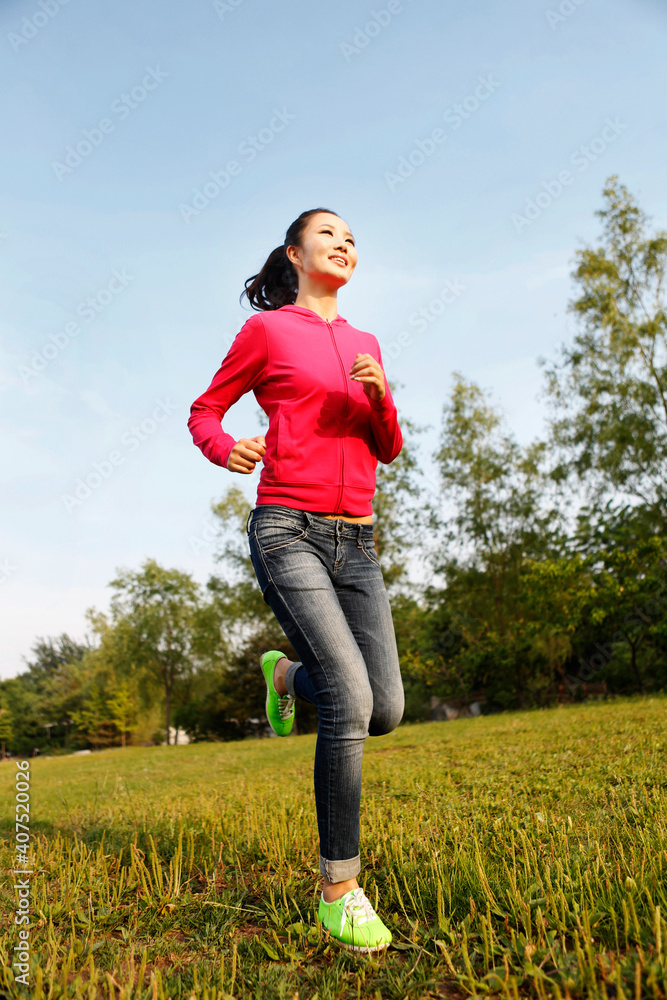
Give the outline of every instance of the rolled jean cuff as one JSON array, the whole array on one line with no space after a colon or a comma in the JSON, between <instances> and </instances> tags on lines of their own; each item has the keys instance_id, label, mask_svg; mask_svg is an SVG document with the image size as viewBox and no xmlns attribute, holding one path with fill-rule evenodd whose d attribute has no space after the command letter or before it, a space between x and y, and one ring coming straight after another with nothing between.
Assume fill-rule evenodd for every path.
<instances>
[{"instance_id":1,"label":"rolled jean cuff","mask_svg":"<svg viewBox=\"0 0 667 1000\"><path fill-rule=\"evenodd\" d=\"M296 697L294 686L294 680L296 672L303 665L298 661L290 664L290 665L287 669L284 680L285 686L289 694L294 698Z\"/></svg>"},{"instance_id":2,"label":"rolled jean cuff","mask_svg":"<svg viewBox=\"0 0 667 1000\"><path fill-rule=\"evenodd\" d=\"M348 880L357 876L361 870L360 853L356 857L344 860L329 861L325 859L320 855L320 874L330 882L334 883Z\"/></svg>"}]
</instances>

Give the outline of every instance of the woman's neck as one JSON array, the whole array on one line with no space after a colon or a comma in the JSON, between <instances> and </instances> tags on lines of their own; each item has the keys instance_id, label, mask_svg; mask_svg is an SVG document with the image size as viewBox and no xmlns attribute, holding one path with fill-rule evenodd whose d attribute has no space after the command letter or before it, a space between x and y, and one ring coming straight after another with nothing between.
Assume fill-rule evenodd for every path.
<instances>
[{"instance_id":1,"label":"woman's neck","mask_svg":"<svg viewBox=\"0 0 667 1000\"><path fill-rule=\"evenodd\" d=\"M294 303L294 305L311 310L316 313L323 319L330 322L337 317L337 299L336 294L330 294L320 295L304 293L299 293Z\"/></svg>"}]
</instances>

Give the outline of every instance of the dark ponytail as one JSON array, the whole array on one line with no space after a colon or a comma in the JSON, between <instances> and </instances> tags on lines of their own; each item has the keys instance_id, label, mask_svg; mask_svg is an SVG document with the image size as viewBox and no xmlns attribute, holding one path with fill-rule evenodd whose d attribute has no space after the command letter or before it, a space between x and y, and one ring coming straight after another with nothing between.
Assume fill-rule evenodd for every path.
<instances>
[{"instance_id":1,"label":"dark ponytail","mask_svg":"<svg viewBox=\"0 0 667 1000\"><path fill-rule=\"evenodd\" d=\"M320 212L338 215L329 209L317 208L303 212L289 227L286 232L284 243L273 250L259 272L246 280L244 290L241 294L240 302L246 295L252 308L258 311L275 310L286 304L294 304L298 291L298 281L297 274L286 253L286 248L291 245L301 246L301 241L307 221L313 215Z\"/></svg>"}]
</instances>

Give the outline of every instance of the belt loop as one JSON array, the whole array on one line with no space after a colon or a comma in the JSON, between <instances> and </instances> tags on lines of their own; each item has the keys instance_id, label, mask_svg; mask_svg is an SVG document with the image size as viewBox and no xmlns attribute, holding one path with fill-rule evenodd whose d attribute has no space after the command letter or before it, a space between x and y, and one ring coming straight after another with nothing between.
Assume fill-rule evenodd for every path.
<instances>
[{"instance_id":1,"label":"belt loop","mask_svg":"<svg viewBox=\"0 0 667 1000\"><path fill-rule=\"evenodd\" d=\"M305 515L307 526L308 528L312 527L313 520L312 516L308 511L304 510L301 512Z\"/></svg>"},{"instance_id":2,"label":"belt loop","mask_svg":"<svg viewBox=\"0 0 667 1000\"><path fill-rule=\"evenodd\" d=\"M248 515L246 522L245 530L247 535L249 534L249 522L251 517L254 512L254 508L251 508Z\"/></svg>"}]
</instances>

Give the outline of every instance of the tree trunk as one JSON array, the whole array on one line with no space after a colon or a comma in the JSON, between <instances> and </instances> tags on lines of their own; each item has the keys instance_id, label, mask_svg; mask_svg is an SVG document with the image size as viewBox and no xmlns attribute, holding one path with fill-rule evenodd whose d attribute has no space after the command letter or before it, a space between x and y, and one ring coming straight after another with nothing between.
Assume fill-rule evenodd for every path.
<instances>
[{"instance_id":1,"label":"tree trunk","mask_svg":"<svg viewBox=\"0 0 667 1000\"><path fill-rule=\"evenodd\" d=\"M631 665L641 693L645 694L645 688L642 676L637 663L637 651L641 642L641 636L637 643L630 643L631 653Z\"/></svg>"},{"instance_id":2,"label":"tree trunk","mask_svg":"<svg viewBox=\"0 0 667 1000\"><path fill-rule=\"evenodd\" d=\"M170 712L171 708L170 703L170 697L171 691L169 687L166 687L165 692L165 699L166 721L166 744L170 746Z\"/></svg>"}]
</instances>

